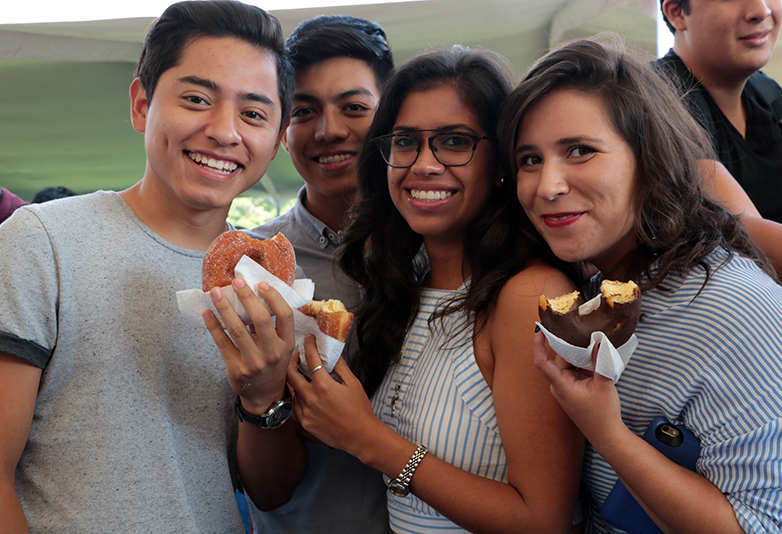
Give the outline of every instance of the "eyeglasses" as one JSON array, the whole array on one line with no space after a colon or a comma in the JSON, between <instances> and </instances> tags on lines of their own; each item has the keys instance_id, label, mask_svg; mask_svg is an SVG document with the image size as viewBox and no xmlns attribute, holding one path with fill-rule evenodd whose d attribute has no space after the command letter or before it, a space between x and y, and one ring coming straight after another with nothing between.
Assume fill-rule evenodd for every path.
<instances>
[{"instance_id":1,"label":"eyeglasses","mask_svg":"<svg viewBox=\"0 0 782 534\"><path fill-rule=\"evenodd\" d=\"M446 166L462 166L468 164L472 159L479 142L490 137L466 132L431 130L417 130L406 132L399 132L381 136L373 139L373 143L381 153L384 160L391 168L404 168L411 167L417 159L421 151L423 139L414 135L426 132L438 132L427 138L429 147L437 161Z\"/></svg>"}]
</instances>

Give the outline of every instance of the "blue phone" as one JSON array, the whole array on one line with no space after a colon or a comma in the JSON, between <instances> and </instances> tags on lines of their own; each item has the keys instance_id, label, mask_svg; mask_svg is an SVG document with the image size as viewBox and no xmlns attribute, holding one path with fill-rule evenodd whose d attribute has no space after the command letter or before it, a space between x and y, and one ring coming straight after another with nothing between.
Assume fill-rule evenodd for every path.
<instances>
[{"instance_id":1,"label":"blue phone","mask_svg":"<svg viewBox=\"0 0 782 534\"><path fill-rule=\"evenodd\" d=\"M651 423L642 438L668 458L687 469L694 471L697 460L700 454L700 441L694 434L682 426L672 424L662 417L657 417ZM631 534L664 534L632 496L621 481L618 479L600 510L601 516L612 525L622 529Z\"/></svg>"}]
</instances>

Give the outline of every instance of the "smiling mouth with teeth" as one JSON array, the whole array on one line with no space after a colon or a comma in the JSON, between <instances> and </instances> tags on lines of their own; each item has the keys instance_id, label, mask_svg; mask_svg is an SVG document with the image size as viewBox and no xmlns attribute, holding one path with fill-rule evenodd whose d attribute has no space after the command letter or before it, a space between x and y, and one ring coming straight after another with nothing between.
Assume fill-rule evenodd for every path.
<instances>
[{"instance_id":1,"label":"smiling mouth with teeth","mask_svg":"<svg viewBox=\"0 0 782 534\"><path fill-rule=\"evenodd\" d=\"M211 171L221 174L230 174L238 168L238 164L234 162L223 160L218 160L196 152L188 152L188 156L195 162Z\"/></svg>"},{"instance_id":2,"label":"smiling mouth with teeth","mask_svg":"<svg viewBox=\"0 0 782 534\"><path fill-rule=\"evenodd\" d=\"M413 198L420 201L433 201L442 200L452 195L452 192L448 191L434 191L410 190L410 193Z\"/></svg>"},{"instance_id":3,"label":"smiling mouth with teeth","mask_svg":"<svg viewBox=\"0 0 782 534\"><path fill-rule=\"evenodd\" d=\"M340 155L322 156L318 158L318 162L322 164L332 164L339 163L351 158L355 155L351 154L338 154Z\"/></svg>"}]
</instances>

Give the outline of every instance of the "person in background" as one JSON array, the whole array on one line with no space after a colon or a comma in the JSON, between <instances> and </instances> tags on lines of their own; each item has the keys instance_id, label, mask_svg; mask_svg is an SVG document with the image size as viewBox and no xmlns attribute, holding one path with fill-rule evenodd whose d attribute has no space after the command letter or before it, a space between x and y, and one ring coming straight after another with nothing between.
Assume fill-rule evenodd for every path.
<instances>
[{"instance_id":1,"label":"person in background","mask_svg":"<svg viewBox=\"0 0 782 534\"><path fill-rule=\"evenodd\" d=\"M0 188L0 223L1 223L11 216L14 211L20 207L29 204L6 188Z\"/></svg>"},{"instance_id":2,"label":"person in background","mask_svg":"<svg viewBox=\"0 0 782 534\"><path fill-rule=\"evenodd\" d=\"M333 259L349 222L348 212L357 197L357 166L358 152L369 128L383 86L394 68L393 58L383 29L375 23L354 16L319 16L300 24L286 41L286 49L295 73L293 104L290 122L282 137L282 144L305 183L294 206L290 211L251 231L253 238L269 238L281 231L294 246L298 265L315 284L315 300L338 299L354 311L359 299L357 284L340 275ZM307 445L309 462L306 475L289 503L273 511L263 512L250 505L254 529L262 533L326 532L339 526L340 534L368 534L389 532L384 486L379 473L348 454L308 440Z\"/></svg>"},{"instance_id":3,"label":"person in background","mask_svg":"<svg viewBox=\"0 0 782 534\"><path fill-rule=\"evenodd\" d=\"M533 366L531 350L539 293L571 292L574 284L565 275L542 261L544 251L518 230L519 211L503 188L494 133L500 104L512 86L502 59L489 51L455 48L418 55L397 69L384 90L359 160L360 199L356 217L345 236L340 266L361 285L363 297L356 318L360 353L355 358L363 385L341 360L335 368L339 383L324 372L314 371L311 383L292 366L288 378L296 393L296 414L304 429L331 446L345 451L386 475L391 528L395 533L474 532L552 533L568 531L573 518L584 442L549 393L548 386ZM320 359L310 337L306 353L309 368L314 370Z\"/></svg>"},{"instance_id":4,"label":"person in background","mask_svg":"<svg viewBox=\"0 0 782 534\"><path fill-rule=\"evenodd\" d=\"M130 90L131 123L144 137L147 164L141 181L123 192L99 192L21 208L0 227L0 437L0 514L3 532L104 533L108 532L239 533L245 531L234 494L237 474L243 483L252 483L255 465L274 481L275 469L285 465L278 460L302 448L291 425L272 430L239 428L237 448L235 404L259 415L284 394L287 365L294 346L291 310L272 289L263 293L278 317L276 330L269 319L254 335L264 338L266 350L253 361L221 358L207 330L187 323L178 312L175 291L201 286L201 268L206 249L227 228L226 218L233 199L259 181L276 153L290 106L292 78L279 22L259 8L232 1L180 2L167 8L148 33ZM269 491L269 507L286 501L302 473L284 468L284 477Z\"/></svg>"},{"instance_id":5,"label":"person in background","mask_svg":"<svg viewBox=\"0 0 782 534\"><path fill-rule=\"evenodd\" d=\"M542 331L535 338L534 359L555 397L587 439L583 478L590 494L586 532L620 533L600 515L601 506L619 478L663 532L778 533L782 527L782 326L782 290L764 256L741 229L738 219L705 194L700 162L713 154L707 135L681 105L679 99L655 73L626 54L591 41L578 41L549 53L534 65L503 105L498 132L510 173L515 177L507 192L515 192L528 217L519 223L537 229L559 259L577 264L587 261L598 268L606 280L635 280L641 288L641 318L635 332L639 343L618 382L571 366L560 358L549 358ZM689 429L701 442L696 471L690 471L665 457L640 437L658 415Z\"/></svg>"},{"instance_id":6,"label":"person in background","mask_svg":"<svg viewBox=\"0 0 782 534\"><path fill-rule=\"evenodd\" d=\"M35 197L33 199L32 203L37 204L61 198L64 198L77 195L76 193L67 187L61 186L53 186L44 188L36 193Z\"/></svg>"},{"instance_id":7,"label":"person in background","mask_svg":"<svg viewBox=\"0 0 782 534\"><path fill-rule=\"evenodd\" d=\"M717 158L744 189L763 218L782 223L782 111L782 87L760 71L770 60L779 33L782 4L779 0L741 0L726 2L715 2L711 0L660 0L662 14L668 27L674 35L674 47L667 55L652 64L659 74L673 83L683 97L688 109L710 135L715 149Z\"/></svg>"}]
</instances>

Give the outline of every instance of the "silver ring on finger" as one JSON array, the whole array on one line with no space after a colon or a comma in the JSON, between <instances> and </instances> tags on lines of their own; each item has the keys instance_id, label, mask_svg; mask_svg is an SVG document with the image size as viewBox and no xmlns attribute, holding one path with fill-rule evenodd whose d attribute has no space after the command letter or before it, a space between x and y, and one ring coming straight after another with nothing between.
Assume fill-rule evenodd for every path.
<instances>
[{"instance_id":1,"label":"silver ring on finger","mask_svg":"<svg viewBox=\"0 0 782 534\"><path fill-rule=\"evenodd\" d=\"M324 367L322 364L317 366L309 372L312 373L310 374L314 374L317 371L323 368Z\"/></svg>"}]
</instances>

